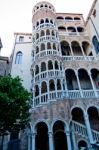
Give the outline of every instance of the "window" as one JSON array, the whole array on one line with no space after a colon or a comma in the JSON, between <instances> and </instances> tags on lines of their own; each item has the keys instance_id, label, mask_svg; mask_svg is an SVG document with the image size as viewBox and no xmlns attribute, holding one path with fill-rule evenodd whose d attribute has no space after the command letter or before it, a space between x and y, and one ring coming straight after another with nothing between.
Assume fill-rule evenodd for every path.
<instances>
[{"instance_id":1,"label":"window","mask_svg":"<svg viewBox=\"0 0 99 150\"><path fill-rule=\"evenodd\" d=\"M24 40L24 36L19 36L19 42L23 42Z\"/></svg>"},{"instance_id":2,"label":"window","mask_svg":"<svg viewBox=\"0 0 99 150\"><path fill-rule=\"evenodd\" d=\"M15 64L22 64L22 56L23 56L22 52L17 52L15 62Z\"/></svg>"},{"instance_id":3,"label":"window","mask_svg":"<svg viewBox=\"0 0 99 150\"><path fill-rule=\"evenodd\" d=\"M99 42L96 36L93 36L92 40L94 47L96 51L96 54L99 53Z\"/></svg>"}]
</instances>

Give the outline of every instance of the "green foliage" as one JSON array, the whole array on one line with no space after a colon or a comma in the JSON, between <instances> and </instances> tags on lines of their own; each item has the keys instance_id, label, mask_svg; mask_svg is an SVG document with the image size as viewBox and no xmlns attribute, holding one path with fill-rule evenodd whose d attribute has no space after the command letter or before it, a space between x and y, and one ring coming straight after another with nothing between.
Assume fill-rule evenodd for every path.
<instances>
[{"instance_id":1,"label":"green foliage","mask_svg":"<svg viewBox=\"0 0 99 150\"><path fill-rule=\"evenodd\" d=\"M6 76L4 77L0 77L0 133L3 134L8 130L9 131L13 130L17 128L19 130L25 127L27 124L29 120L29 109L31 105L31 95L22 85L22 80L18 77L13 78L10 76ZM20 122L16 124L17 118L19 121Z\"/></svg>"}]
</instances>

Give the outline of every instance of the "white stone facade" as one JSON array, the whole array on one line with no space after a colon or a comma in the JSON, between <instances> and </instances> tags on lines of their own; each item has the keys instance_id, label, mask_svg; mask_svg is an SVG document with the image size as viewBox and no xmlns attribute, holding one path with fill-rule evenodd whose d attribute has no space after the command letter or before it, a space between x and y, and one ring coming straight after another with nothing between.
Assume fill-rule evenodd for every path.
<instances>
[{"instance_id":1,"label":"white stone facade","mask_svg":"<svg viewBox=\"0 0 99 150\"><path fill-rule=\"evenodd\" d=\"M92 43L91 37L92 33L89 33L89 22L86 27L84 21L82 14L78 14L56 13L54 7L50 3L46 2L41 2L34 6L33 10L32 25L32 34L20 33L15 33L15 41L13 53L12 68L11 74L14 76L18 75L22 78L24 87L31 91L32 95L33 103L31 111L31 121L29 130L28 135L28 150L71 150L90 149L92 143L99 141L99 75L99 65L96 52L94 47Z\"/></svg>"}]
</instances>

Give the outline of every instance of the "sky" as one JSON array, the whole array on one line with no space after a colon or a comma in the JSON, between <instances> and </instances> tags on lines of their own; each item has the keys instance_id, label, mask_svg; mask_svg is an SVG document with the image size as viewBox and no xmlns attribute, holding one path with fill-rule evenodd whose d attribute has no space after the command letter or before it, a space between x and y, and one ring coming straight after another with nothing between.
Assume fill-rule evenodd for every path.
<instances>
[{"instance_id":1,"label":"sky","mask_svg":"<svg viewBox=\"0 0 99 150\"><path fill-rule=\"evenodd\" d=\"M2 41L3 47L1 50L1 55L4 56L10 56L11 53L13 48L14 42L14 32L21 32L28 33L32 33L32 10L36 3L43 1L41 0L0 0L0 36ZM93 2L93 0L46 0L49 2L55 7L56 11L56 12L65 13L81 13L85 16L84 17L85 20L91 7Z\"/></svg>"}]
</instances>

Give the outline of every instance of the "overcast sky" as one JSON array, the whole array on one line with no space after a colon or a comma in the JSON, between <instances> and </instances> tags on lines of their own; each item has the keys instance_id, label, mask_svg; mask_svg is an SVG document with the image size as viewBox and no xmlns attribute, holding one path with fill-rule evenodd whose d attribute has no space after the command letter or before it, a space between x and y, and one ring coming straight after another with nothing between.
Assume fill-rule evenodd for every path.
<instances>
[{"instance_id":1,"label":"overcast sky","mask_svg":"<svg viewBox=\"0 0 99 150\"><path fill-rule=\"evenodd\" d=\"M8 56L10 55L13 48L14 36L13 37L14 32L27 32L31 33L32 31L32 10L35 4L43 0L0 0L0 36L2 40L3 46L1 53L1 55ZM87 15L93 2L93 0L49 0L47 1L54 5L56 12L73 13L82 13L84 16L85 19Z\"/></svg>"}]
</instances>

